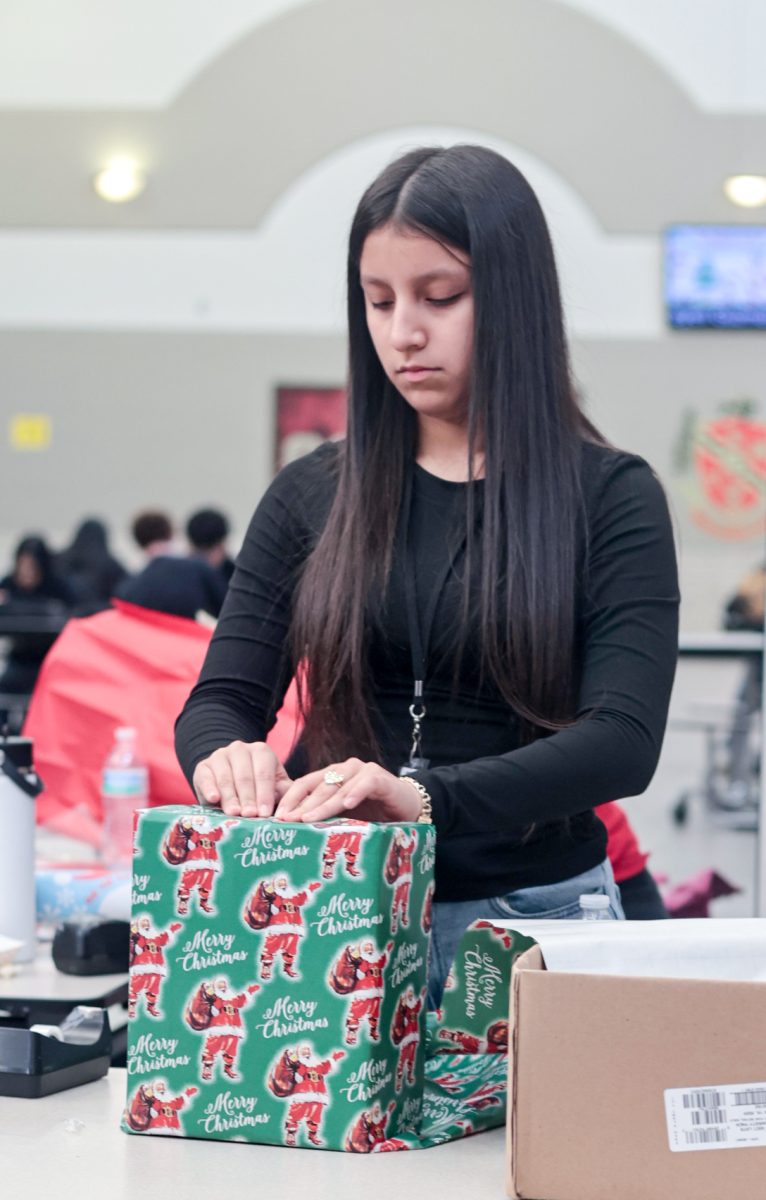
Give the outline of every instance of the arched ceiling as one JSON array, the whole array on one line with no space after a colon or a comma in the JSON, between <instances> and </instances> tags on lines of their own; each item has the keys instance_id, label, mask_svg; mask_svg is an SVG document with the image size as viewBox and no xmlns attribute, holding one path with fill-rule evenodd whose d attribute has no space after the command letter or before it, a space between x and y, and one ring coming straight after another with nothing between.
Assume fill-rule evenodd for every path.
<instances>
[{"instance_id":1,"label":"arched ceiling","mask_svg":"<svg viewBox=\"0 0 766 1200\"><path fill-rule=\"evenodd\" d=\"M673 220L702 221L762 220L762 215L734 211L720 192L727 174L765 169L766 114L706 114L652 57L609 26L553 0L474 0L470 7L447 8L441 0L388 0L383 21L378 0L323 0L288 9L221 51L166 108L104 111L0 110L0 225L9 228L255 229L284 190L312 165L352 141L407 124L446 124L479 129L532 151L578 191L602 228L611 232L653 233ZM144 161L151 180L145 193L128 206L107 206L93 193L89 179L107 156L130 151Z\"/></svg>"},{"instance_id":2,"label":"arched ceiling","mask_svg":"<svg viewBox=\"0 0 766 1200\"><path fill-rule=\"evenodd\" d=\"M158 108L168 106L205 64L240 38L292 8L322 0L228 0L216 6L204 0L111 0L4 0L0 8L0 108L71 109ZM756 0L640 0L556 0L598 20L636 44L665 68L698 107L709 112L766 112L766 73L763 69L763 47L766 43L766 5Z\"/></svg>"},{"instance_id":3,"label":"arched ceiling","mask_svg":"<svg viewBox=\"0 0 766 1200\"><path fill-rule=\"evenodd\" d=\"M0 327L156 329L318 334L345 333L345 262L348 231L359 196L387 162L414 145L478 142L509 158L523 171L541 201L553 238L570 334L578 336L654 337L662 330L658 237L605 235L577 193L547 166L521 148L473 129L407 126L350 143L302 174L280 197L256 230L219 232L95 231L0 231Z\"/></svg>"}]
</instances>

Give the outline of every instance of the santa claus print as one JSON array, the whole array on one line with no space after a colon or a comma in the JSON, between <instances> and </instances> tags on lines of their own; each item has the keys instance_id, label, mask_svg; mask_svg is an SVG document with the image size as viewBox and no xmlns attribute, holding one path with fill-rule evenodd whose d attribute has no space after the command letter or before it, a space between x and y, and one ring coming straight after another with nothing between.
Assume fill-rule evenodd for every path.
<instances>
[{"instance_id":1,"label":"santa claus print","mask_svg":"<svg viewBox=\"0 0 766 1200\"><path fill-rule=\"evenodd\" d=\"M235 1068L237 1057L246 1032L242 1019L242 1012L260 989L259 985L254 983L248 986L244 992L233 994L227 979L222 976L211 982L203 982L194 994L184 1014L187 1022L194 1031L205 1033L201 1059L202 1070L201 1079L206 1082L212 1079L216 1059L220 1058L223 1074L232 1081L239 1078Z\"/></svg>"},{"instance_id":2,"label":"santa claus print","mask_svg":"<svg viewBox=\"0 0 766 1200\"><path fill-rule=\"evenodd\" d=\"M472 1054L507 1054L508 1048L508 1021L500 1019L494 1022L487 1028L485 1037L482 1038L464 1031L445 1028L439 1029L438 1038L449 1042L455 1047L457 1052Z\"/></svg>"},{"instance_id":3,"label":"santa claus print","mask_svg":"<svg viewBox=\"0 0 766 1200\"><path fill-rule=\"evenodd\" d=\"M406 1075L408 1086L415 1084L414 1069L420 1037L420 1015L422 1011L426 992L424 987L418 996L410 984L398 999L391 1027L391 1042L400 1050L396 1069L395 1086L397 1093L401 1091Z\"/></svg>"},{"instance_id":4,"label":"santa claus print","mask_svg":"<svg viewBox=\"0 0 766 1200\"><path fill-rule=\"evenodd\" d=\"M171 1135L183 1135L183 1129L178 1116L191 1097L199 1090L193 1086L187 1087L182 1094L175 1097L168 1095L165 1080L157 1079L141 1085L133 1095L124 1113L124 1121L133 1132L142 1133Z\"/></svg>"},{"instance_id":5,"label":"santa claus print","mask_svg":"<svg viewBox=\"0 0 766 1200\"><path fill-rule=\"evenodd\" d=\"M129 982L128 1015L131 1020L136 1017L139 998L143 992L145 999L146 1013L155 1018L161 1018L163 1014L157 1008L162 981L166 976L165 950L182 926L179 922L172 923L167 930L161 932L154 928L151 918L146 913L131 920L129 944Z\"/></svg>"},{"instance_id":6,"label":"santa claus print","mask_svg":"<svg viewBox=\"0 0 766 1200\"><path fill-rule=\"evenodd\" d=\"M505 950L510 950L513 945L513 938L511 933L505 928L496 926L491 922L483 920L478 920L471 926L475 929L489 930L494 938L500 941Z\"/></svg>"},{"instance_id":7,"label":"santa claus print","mask_svg":"<svg viewBox=\"0 0 766 1200\"><path fill-rule=\"evenodd\" d=\"M285 1125L285 1144L294 1147L301 1124L305 1123L308 1140L315 1147L323 1147L319 1134L323 1117L330 1100L326 1079L346 1053L342 1050L337 1050L326 1060L315 1058L312 1047L308 1043L296 1048L287 1048L280 1056L268 1075L268 1085L276 1096L290 1100Z\"/></svg>"},{"instance_id":8,"label":"santa claus print","mask_svg":"<svg viewBox=\"0 0 766 1200\"><path fill-rule=\"evenodd\" d=\"M424 933L428 934L431 930L432 926L432 909L433 897L435 885L432 881L428 886L425 893L421 914L421 927Z\"/></svg>"},{"instance_id":9,"label":"santa claus print","mask_svg":"<svg viewBox=\"0 0 766 1200\"><path fill-rule=\"evenodd\" d=\"M174 823L163 843L162 852L166 860L181 871L181 877L177 892L177 913L183 916L188 915L191 893L197 889L199 909L209 915L214 915L216 911L211 902L215 878L220 871L219 845L230 829L239 823L234 819L214 827L205 813L195 813L184 817Z\"/></svg>"},{"instance_id":10,"label":"santa claus print","mask_svg":"<svg viewBox=\"0 0 766 1200\"><path fill-rule=\"evenodd\" d=\"M271 979L275 960L279 955L283 974L292 979L300 979L296 962L301 938L305 931L302 909L321 886L317 881L311 882L306 890L294 891L287 876L283 874L272 880L262 881L247 900L243 914L246 923L257 932L264 932L265 936L260 956L260 978L265 981Z\"/></svg>"},{"instance_id":11,"label":"santa claus print","mask_svg":"<svg viewBox=\"0 0 766 1200\"><path fill-rule=\"evenodd\" d=\"M336 863L339 858L343 860L345 871L348 876L360 877L359 862L362 839L366 830L366 824L349 824L331 829L328 834L322 857L322 878L326 880L332 879L336 872Z\"/></svg>"},{"instance_id":12,"label":"santa claus print","mask_svg":"<svg viewBox=\"0 0 766 1200\"><path fill-rule=\"evenodd\" d=\"M344 1145L345 1151L355 1153L369 1153L374 1152L375 1148L386 1141L386 1127L390 1116L395 1108L395 1102L391 1101L384 1111L376 1100L371 1109L361 1112L347 1133Z\"/></svg>"},{"instance_id":13,"label":"santa claus print","mask_svg":"<svg viewBox=\"0 0 766 1200\"><path fill-rule=\"evenodd\" d=\"M375 1042L380 1040L379 1025L381 1007L384 989L384 971L394 944L390 940L382 953L371 939L367 939L358 946L346 946L331 971L329 978L330 986L340 995L354 995L346 1014L345 1029L345 1040L348 1045L356 1045L361 1023L367 1021L370 1039Z\"/></svg>"},{"instance_id":14,"label":"santa claus print","mask_svg":"<svg viewBox=\"0 0 766 1200\"><path fill-rule=\"evenodd\" d=\"M469 1054L478 1054L486 1051L486 1042L478 1037L465 1031L441 1028L438 1033L438 1038L450 1042L457 1052Z\"/></svg>"},{"instance_id":15,"label":"santa claus print","mask_svg":"<svg viewBox=\"0 0 766 1200\"><path fill-rule=\"evenodd\" d=\"M500 1019L491 1024L487 1030L487 1053L508 1054L508 1020Z\"/></svg>"},{"instance_id":16,"label":"santa claus print","mask_svg":"<svg viewBox=\"0 0 766 1200\"><path fill-rule=\"evenodd\" d=\"M387 857L384 869L385 880L394 890L391 920L391 932L395 934L400 922L404 929L409 923L409 900L412 881L412 858L417 845L417 836L413 830L408 835L401 827L394 830L394 838Z\"/></svg>"}]
</instances>

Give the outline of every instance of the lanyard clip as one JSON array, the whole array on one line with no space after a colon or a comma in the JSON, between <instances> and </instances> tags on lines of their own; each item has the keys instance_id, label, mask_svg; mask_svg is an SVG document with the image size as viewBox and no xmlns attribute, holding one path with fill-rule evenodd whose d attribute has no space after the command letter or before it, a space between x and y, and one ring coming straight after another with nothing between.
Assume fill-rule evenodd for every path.
<instances>
[{"instance_id":1,"label":"lanyard clip","mask_svg":"<svg viewBox=\"0 0 766 1200\"><path fill-rule=\"evenodd\" d=\"M412 744L410 754L410 763L421 757L421 727L427 711L423 699L423 680L415 680L413 702L409 707L409 713L413 723L412 732Z\"/></svg>"}]
</instances>

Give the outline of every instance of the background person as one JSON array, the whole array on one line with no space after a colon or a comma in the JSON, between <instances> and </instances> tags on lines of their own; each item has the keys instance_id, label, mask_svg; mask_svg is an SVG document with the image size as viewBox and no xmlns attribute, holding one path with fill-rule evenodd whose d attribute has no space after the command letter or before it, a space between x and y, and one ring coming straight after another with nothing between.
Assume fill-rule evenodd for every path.
<instances>
[{"instance_id":1,"label":"background person","mask_svg":"<svg viewBox=\"0 0 766 1200\"><path fill-rule=\"evenodd\" d=\"M79 525L69 546L56 556L55 563L57 572L67 583L76 598L79 616L86 612L95 612L107 607L118 585L128 574L125 567L109 551L107 527L102 521L94 518L87 518Z\"/></svg>"},{"instance_id":2,"label":"background person","mask_svg":"<svg viewBox=\"0 0 766 1200\"><path fill-rule=\"evenodd\" d=\"M214 509L201 509L191 515L186 526L186 534L192 554L202 558L212 567L220 571L228 585L234 571L235 564L229 555L226 543L230 532L229 521L223 513Z\"/></svg>"},{"instance_id":3,"label":"background person","mask_svg":"<svg viewBox=\"0 0 766 1200\"><path fill-rule=\"evenodd\" d=\"M578 408L570 371L555 263L546 223L530 185L507 160L481 147L414 150L387 167L364 194L352 224L348 261L350 362L348 438L325 446L281 471L256 510L198 683L177 723L176 752L199 797L229 812L313 821L339 812L377 821L410 821L431 813L438 832L429 1001L436 1006L460 936L470 921L501 916L567 917L578 914L581 892L606 893L619 917L619 895L605 854L606 832L592 807L646 789L659 759L677 653L678 585L672 533L663 489L644 460L610 447ZM303 749L313 770L296 778L262 743L287 682L301 660L306 697ZM420 703L422 682L422 741L409 708Z\"/></svg>"},{"instance_id":4,"label":"background person","mask_svg":"<svg viewBox=\"0 0 766 1200\"><path fill-rule=\"evenodd\" d=\"M50 549L44 539L37 535L26 535L18 544L14 553L12 571L0 580L0 613L18 618L60 617L62 622L74 603L75 597L67 583L58 576ZM11 637L4 670L0 676L0 692L22 695L31 694L44 657L56 638L57 633L35 633L29 632Z\"/></svg>"},{"instance_id":5,"label":"background person","mask_svg":"<svg viewBox=\"0 0 766 1200\"><path fill-rule=\"evenodd\" d=\"M148 560L143 570L123 581L115 594L121 599L138 606L193 620L201 613L217 619L226 593L226 583L221 573L201 558L182 556L175 552L173 527L169 517L160 511L148 511L137 515L132 526L132 534Z\"/></svg>"},{"instance_id":6,"label":"background person","mask_svg":"<svg viewBox=\"0 0 766 1200\"><path fill-rule=\"evenodd\" d=\"M175 551L173 522L167 514L160 510L146 510L137 514L131 523L131 532L133 539L148 560L158 556L172 555Z\"/></svg>"}]
</instances>

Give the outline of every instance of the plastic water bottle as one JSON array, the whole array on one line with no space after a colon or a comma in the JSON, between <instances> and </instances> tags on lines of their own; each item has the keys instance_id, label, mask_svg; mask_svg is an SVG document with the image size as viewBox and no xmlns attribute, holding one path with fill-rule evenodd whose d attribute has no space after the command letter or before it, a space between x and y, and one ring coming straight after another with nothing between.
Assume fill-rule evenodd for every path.
<instances>
[{"instance_id":1,"label":"plastic water bottle","mask_svg":"<svg viewBox=\"0 0 766 1200\"><path fill-rule=\"evenodd\" d=\"M138 737L133 727L120 727L115 730L113 746L103 766L101 791L103 824L102 835L102 856L107 865L128 866L132 857L133 817L135 810L147 807L149 802L148 785L148 769L139 756L136 743Z\"/></svg>"},{"instance_id":2,"label":"plastic water bottle","mask_svg":"<svg viewBox=\"0 0 766 1200\"><path fill-rule=\"evenodd\" d=\"M615 918L611 909L609 896L602 894L583 894L579 896L580 916L582 920L595 921L614 920Z\"/></svg>"}]
</instances>

